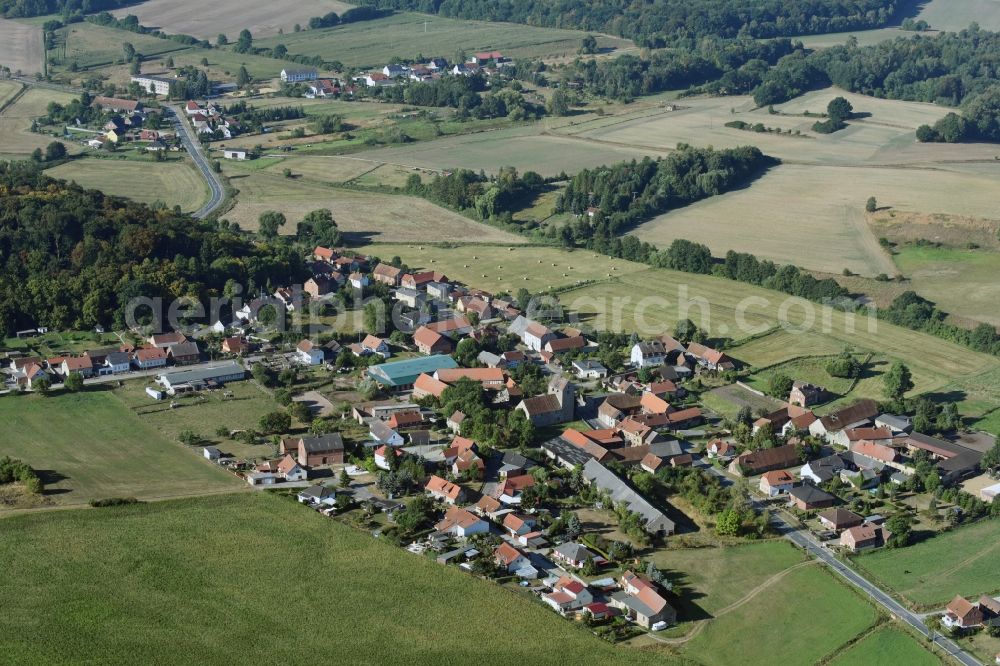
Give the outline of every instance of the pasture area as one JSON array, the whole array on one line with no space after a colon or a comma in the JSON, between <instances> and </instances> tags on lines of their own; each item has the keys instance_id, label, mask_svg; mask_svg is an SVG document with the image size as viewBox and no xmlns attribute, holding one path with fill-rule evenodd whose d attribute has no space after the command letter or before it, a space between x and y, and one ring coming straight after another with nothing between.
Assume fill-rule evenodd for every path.
<instances>
[{"instance_id":1,"label":"pasture area","mask_svg":"<svg viewBox=\"0 0 1000 666\"><path fill-rule=\"evenodd\" d=\"M224 391L232 397L226 397L222 391L208 391L172 399L179 407L171 410L169 402L154 401L145 393L146 381L126 381L123 387L114 389L114 395L144 423L152 427L167 441L176 442L181 431L189 430L227 452L239 457L266 457L274 454L273 446L267 445L246 445L215 434L220 426L232 431L258 428L260 416L282 409L270 394L249 381L228 383ZM200 453L200 448L194 448L195 453Z\"/></svg>"},{"instance_id":2,"label":"pasture area","mask_svg":"<svg viewBox=\"0 0 1000 666\"><path fill-rule=\"evenodd\" d=\"M0 555L5 563L0 582L6 610L0 618L0 651L18 663L96 662L114 664L185 662L196 653L201 664L232 664L234 653L247 663L298 663L313 662L406 665L415 663L504 665L514 663L551 664L579 663L664 664L674 660L652 654L615 648L523 594L494 585L398 548L271 493L262 492L141 505L18 516L4 519ZM305 612L335 606L338 612ZM285 601L275 602L278 588Z\"/></svg>"},{"instance_id":3,"label":"pasture area","mask_svg":"<svg viewBox=\"0 0 1000 666\"><path fill-rule=\"evenodd\" d=\"M152 73L158 70L166 70L166 56L172 57L175 67L191 66L204 70L212 80L234 81L241 66L245 66L252 78L260 84L278 76L282 68L287 67L289 63L267 57L250 54L240 54L224 49L208 49L197 47L191 47L166 54L157 61L143 63L143 72ZM129 80L127 71L122 71L125 81ZM208 67L201 64L203 58L208 60Z\"/></svg>"},{"instance_id":4,"label":"pasture area","mask_svg":"<svg viewBox=\"0 0 1000 666\"><path fill-rule=\"evenodd\" d=\"M858 568L871 574L877 581L893 590L908 603L917 608L932 610L942 608L957 594L969 597L1000 592L1000 521L985 520L976 524L957 528L903 549L881 550L854 558L853 562Z\"/></svg>"},{"instance_id":5,"label":"pasture area","mask_svg":"<svg viewBox=\"0 0 1000 666\"><path fill-rule=\"evenodd\" d=\"M416 13L397 13L389 17L328 28L274 36L256 42L258 46L272 47L280 43L286 45L290 54L322 57L325 61L340 61L348 68L381 68L394 57L409 59L440 56L454 62L460 53L498 50L515 60L525 58L558 58L576 54L586 32L505 23L454 19ZM619 48L633 45L629 40L600 35L597 44L602 48Z\"/></svg>"},{"instance_id":6,"label":"pasture area","mask_svg":"<svg viewBox=\"0 0 1000 666\"><path fill-rule=\"evenodd\" d=\"M42 72L44 64L44 57L42 31L40 26L28 24L6 19L0 18L0 66L6 66L13 72L20 72L27 76Z\"/></svg>"},{"instance_id":7,"label":"pasture area","mask_svg":"<svg viewBox=\"0 0 1000 666\"><path fill-rule=\"evenodd\" d=\"M208 198L208 190L199 173L188 160L163 162L85 158L66 163L46 171L52 177L76 182L83 187L100 190L110 195L126 197L147 204L159 201L170 207L179 205L183 211L196 211Z\"/></svg>"},{"instance_id":8,"label":"pasture area","mask_svg":"<svg viewBox=\"0 0 1000 666\"><path fill-rule=\"evenodd\" d=\"M123 43L127 42L132 44L137 52L148 58L157 55L180 51L190 47L175 41L99 25L87 22L71 24L57 31L58 39L65 44L65 58L61 58L65 67L75 61L81 70L110 65L123 61ZM139 9L139 5L129 9ZM144 71L149 72L148 66ZM62 49L60 45L60 57Z\"/></svg>"},{"instance_id":9,"label":"pasture area","mask_svg":"<svg viewBox=\"0 0 1000 666\"><path fill-rule=\"evenodd\" d=\"M643 271L643 266L582 250L570 252L555 248L536 246L510 248L506 246L440 246L408 244L388 244L376 243L365 248L366 252L382 257L400 256L411 268L423 270L441 270L451 279L497 293L504 291L514 294L522 287L533 293L540 293L549 289L570 286L582 281L605 279L608 273L627 275ZM480 224L486 230L491 228Z\"/></svg>"},{"instance_id":10,"label":"pasture area","mask_svg":"<svg viewBox=\"0 0 1000 666\"><path fill-rule=\"evenodd\" d=\"M452 238L465 240L472 239L510 244L523 243L525 239L514 234L486 226L420 198L400 195L356 191L332 187L330 182L306 177L285 178L281 173L282 165L255 171L243 171L243 164L226 163L224 171L233 187L238 190L235 207L224 215L245 229L257 229L259 215L268 209L282 212L290 222L280 231L293 235L297 223L310 211L322 208L330 209L339 226L353 242L362 242L383 236L398 241L417 241Z\"/></svg>"},{"instance_id":11,"label":"pasture area","mask_svg":"<svg viewBox=\"0 0 1000 666\"><path fill-rule=\"evenodd\" d=\"M781 582L768 582L776 575L805 560L802 554L783 539L754 544L716 548L658 549L648 556L661 570L666 572L682 602L679 619L682 623L713 615L740 600L757 587L764 585L780 590Z\"/></svg>"},{"instance_id":12,"label":"pasture area","mask_svg":"<svg viewBox=\"0 0 1000 666\"><path fill-rule=\"evenodd\" d=\"M97 335L92 332L68 332L52 331L43 335L25 338L19 338L13 337L0 340L0 349L19 351L27 355L36 355L47 358L59 355L79 354L90 349L95 349L100 347L121 344L119 338L112 333Z\"/></svg>"},{"instance_id":13,"label":"pasture area","mask_svg":"<svg viewBox=\"0 0 1000 666\"><path fill-rule=\"evenodd\" d=\"M773 291L721 278L653 268L580 250L569 252L551 247L497 248L469 245L451 248L373 245L367 251L387 256L398 255L412 266L439 270L471 286L496 291L515 291L522 286L534 293L575 284L579 280L603 280L560 293L559 300L568 313L578 312L577 323L597 329L637 332L645 338L673 331L677 321L689 318L712 337L727 337L736 342L727 352L733 357L752 366L764 367L808 356L830 356L849 346L859 353L873 352L881 362L900 360L910 367L916 387L914 393L941 391L954 392L964 414L979 415L1000 404L1000 392L995 385L1000 372L1000 360L935 337L857 315L852 316ZM869 383L870 392L881 391L881 382ZM492 257L484 267L479 259L486 251Z\"/></svg>"},{"instance_id":14,"label":"pasture area","mask_svg":"<svg viewBox=\"0 0 1000 666\"><path fill-rule=\"evenodd\" d=\"M504 166L513 166L520 172L531 170L545 176L555 176L561 173L573 174L584 168L592 168L649 156L655 157L666 154L667 149L648 150L640 147L582 142L550 132L542 132L537 126L497 130L446 137L432 141L368 150L356 154L356 156L379 161L440 170L463 168L495 174Z\"/></svg>"},{"instance_id":15,"label":"pasture area","mask_svg":"<svg viewBox=\"0 0 1000 666\"><path fill-rule=\"evenodd\" d=\"M1000 325L1000 283L995 279L1000 272L1000 253L994 250L969 249L910 245L896 249L893 259L901 272L909 280L910 288L934 302L944 311L995 325Z\"/></svg>"},{"instance_id":16,"label":"pasture area","mask_svg":"<svg viewBox=\"0 0 1000 666\"><path fill-rule=\"evenodd\" d=\"M297 22L305 27L311 17L320 16L332 11L341 14L352 6L337 0L311 0L307 4L296 0L248 0L244 2L227 2L206 4L192 0L151 0L111 12L120 18L130 14L138 16L140 22L143 26L158 28L165 32L187 34L214 42L218 34L226 34L230 41L235 42L241 30L248 29L255 38L278 34L280 30L291 34Z\"/></svg>"},{"instance_id":17,"label":"pasture area","mask_svg":"<svg viewBox=\"0 0 1000 666\"><path fill-rule=\"evenodd\" d=\"M763 589L740 605L708 622L698 634L683 646L682 654L709 666L739 663L765 663L773 658L775 646L781 646L782 662L791 665L807 665L816 664L874 624L879 616L876 609L831 575L817 566L810 564L791 571L772 586Z\"/></svg>"},{"instance_id":18,"label":"pasture area","mask_svg":"<svg viewBox=\"0 0 1000 666\"><path fill-rule=\"evenodd\" d=\"M0 113L0 155L23 156L29 155L36 148L44 148L56 138L50 135L31 133L32 119L46 114L47 105L52 101L66 103L75 98L74 95L57 91L32 87ZM13 82L0 82L0 93L10 99L17 91L12 92ZM79 144L65 142L68 150L72 154L80 151Z\"/></svg>"},{"instance_id":19,"label":"pasture area","mask_svg":"<svg viewBox=\"0 0 1000 666\"><path fill-rule=\"evenodd\" d=\"M940 666L943 660L926 649L911 635L891 625L886 625L875 630L835 657L829 663L833 666L867 666L871 664L878 664L886 666Z\"/></svg>"},{"instance_id":20,"label":"pasture area","mask_svg":"<svg viewBox=\"0 0 1000 666\"><path fill-rule=\"evenodd\" d=\"M202 459L198 450L188 450L182 445L163 436L157 429L135 414L110 390L92 388L78 394L58 393L45 397L38 395L0 397L0 417L5 433L0 453L24 460L40 473L52 500L61 504L81 504L96 498L132 496L149 499L215 492L240 488L240 482L226 472Z\"/></svg>"}]
</instances>

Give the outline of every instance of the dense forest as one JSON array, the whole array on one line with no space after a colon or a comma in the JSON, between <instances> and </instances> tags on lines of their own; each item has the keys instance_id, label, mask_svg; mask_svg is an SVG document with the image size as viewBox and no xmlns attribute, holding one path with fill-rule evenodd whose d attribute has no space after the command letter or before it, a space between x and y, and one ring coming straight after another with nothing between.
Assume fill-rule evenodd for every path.
<instances>
[{"instance_id":1,"label":"dense forest","mask_svg":"<svg viewBox=\"0 0 1000 666\"><path fill-rule=\"evenodd\" d=\"M758 38L845 31L880 27L888 23L906 2L899 0L709 0L605 0L600 3L581 0L362 0L362 4L383 8L415 11L457 18L512 22L537 26L584 30L614 34L633 39L642 46L661 47L679 40L709 36L735 37L740 35Z\"/></svg>"},{"instance_id":2,"label":"dense forest","mask_svg":"<svg viewBox=\"0 0 1000 666\"><path fill-rule=\"evenodd\" d=\"M39 325L63 329L87 329L99 324L121 328L124 323L124 306L132 297L163 297L165 304L180 296L206 297L217 293L220 286L232 279L246 287L246 294L271 284L283 284L303 276L302 258L287 244L254 244L221 226L167 210L158 210L52 179L42 174L38 166L25 162L0 163L0 327L6 332Z\"/></svg>"},{"instance_id":3,"label":"dense forest","mask_svg":"<svg viewBox=\"0 0 1000 666\"><path fill-rule=\"evenodd\" d=\"M998 66L996 55L1000 50L1000 33L981 30L975 25L963 31L932 36L917 35L899 38L860 48L852 38L846 44L809 53L797 52L783 59L769 72L753 93L757 104L764 105L783 102L811 89L834 85L855 92L878 97L928 102L957 106L970 96L981 92L997 82Z\"/></svg>"},{"instance_id":4,"label":"dense forest","mask_svg":"<svg viewBox=\"0 0 1000 666\"><path fill-rule=\"evenodd\" d=\"M78 16L106 10L114 10L134 3L134 0L0 0L0 15L9 18L19 18L58 14L65 16Z\"/></svg>"},{"instance_id":5,"label":"dense forest","mask_svg":"<svg viewBox=\"0 0 1000 666\"><path fill-rule=\"evenodd\" d=\"M580 59L569 65L563 75L564 79L579 84L590 92L607 98L628 101L635 97L670 90L683 89L712 82L711 92L726 94L745 94L762 81L770 66L774 65L782 58L802 48L785 39L760 41L747 38L735 39L706 38L690 50L680 48L653 52L647 59L629 55L607 60Z\"/></svg>"},{"instance_id":6,"label":"dense forest","mask_svg":"<svg viewBox=\"0 0 1000 666\"><path fill-rule=\"evenodd\" d=\"M581 171L574 176L557 202L555 211L581 214L592 208L592 215L580 218L591 230L582 232L581 236L616 237L635 224L671 209L689 204L703 198L719 194L743 184L777 162L757 148L750 146L721 150L706 149L680 145L677 151L664 158L655 160L649 158Z\"/></svg>"}]
</instances>

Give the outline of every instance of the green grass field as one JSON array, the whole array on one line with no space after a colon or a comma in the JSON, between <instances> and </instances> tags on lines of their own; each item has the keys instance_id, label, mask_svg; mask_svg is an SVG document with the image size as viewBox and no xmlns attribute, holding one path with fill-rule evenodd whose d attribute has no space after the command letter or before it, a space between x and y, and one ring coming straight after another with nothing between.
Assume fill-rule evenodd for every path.
<instances>
[{"instance_id":1,"label":"green grass field","mask_svg":"<svg viewBox=\"0 0 1000 666\"><path fill-rule=\"evenodd\" d=\"M204 664L258 663L450 664L575 663L666 664L670 658L612 647L525 596L476 579L459 570L404 551L295 504L292 500L260 492L239 495L95 510L62 512L8 518L2 523L0 593L6 602L0 620L0 652L12 663L37 664L99 662L103 664L178 663L192 659Z\"/></svg>"},{"instance_id":2,"label":"green grass field","mask_svg":"<svg viewBox=\"0 0 1000 666\"><path fill-rule=\"evenodd\" d=\"M487 50L501 50L504 54L514 58L566 57L575 54L585 33L581 32L502 23L460 20L413 13L399 13L389 17L319 30L308 30L297 33L272 36L254 43L261 46L285 45L292 54L323 57L327 61L339 61L349 68L380 68L393 57L407 58L442 56L453 61L460 50L470 53ZM632 46L630 41L600 35L598 42L602 48Z\"/></svg>"},{"instance_id":3,"label":"green grass field","mask_svg":"<svg viewBox=\"0 0 1000 666\"><path fill-rule=\"evenodd\" d=\"M909 287L937 304L942 310L1000 326L1000 310L996 305L1000 297L1000 286L994 278L1000 271L1000 252L984 249L963 249L909 245L898 249L893 258L900 271L909 281Z\"/></svg>"},{"instance_id":4,"label":"green grass field","mask_svg":"<svg viewBox=\"0 0 1000 666\"><path fill-rule=\"evenodd\" d=\"M160 201L171 207L178 205L186 212L197 210L208 198L208 188L193 165L186 160L180 161L163 162L103 159L76 160L48 170L47 174L53 177L76 182L84 188L98 189L110 195L127 197L148 204Z\"/></svg>"},{"instance_id":5,"label":"green grass field","mask_svg":"<svg viewBox=\"0 0 1000 666\"><path fill-rule=\"evenodd\" d=\"M710 616L744 597L752 590L777 574L805 560L802 554L783 539L763 543L717 548L672 549L655 551L650 557L661 570L668 572L677 592L690 603L681 605L681 621L697 619L704 613ZM776 582L772 590L780 590L782 583Z\"/></svg>"},{"instance_id":6,"label":"green grass field","mask_svg":"<svg viewBox=\"0 0 1000 666\"><path fill-rule=\"evenodd\" d=\"M120 496L155 498L207 493L240 488L240 482L226 472L202 459L196 449L187 450L181 444L168 439L149 423L137 416L109 390L91 389L79 394L8 396L0 398L0 419L6 431L0 453L22 459L34 468L42 471L43 480L54 476L61 480L45 485L50 497L58 504L79 504L97 498Z\"/></svg>"},{"instance_id":7,"label":"green grass field","mask_svg":"<svg viewBox=\"0 0 1000 666\"><path fill-rule=\"evenodd\" d=\"M874 578L895 591L904 599L917 607L931 609L941 608L957 594L969 597L1000 591L1000 521L988 520L974 525L959 528L903 549L881 551L858 557L854 561L859 568L872 574Z\"/></svg>"},{"instance_id":8,"label":"green grass field","mask_svg":"<svg viewBox=\"0 0 1000 666\"><path fill-rule=\"evenodd\" d=\"M131 43L137 52L147 57L184 50L188 47L178 42L86 22L74 23L57 31L58 40L65 43L65 57L61 59L67 64L75 62L83 69L109 65L123 60L123 42Z\"/></svg>"},{"instance_id":9,"label":"green grass field","mask_svg":"<svg viewBox=\"0 0 1000 666\"><path fill-rule=\"evenodd\" d=\"M792 571L777 584L764 590L743 605L709 622L682 650L682 654L707 665L756 664L769 662L778 653L783 664L796 665L814 664L871 626L877 619L877 611L831 575L815 566L807 566Z\"/></svg>"},{"instance_id":10,"label":"green grass field","mask_svg":"<svg viewBox=\"0 0 1000 666\"><path fill-rule=\"evenodd\" d=\"M881 666L939 666L943 661L922 646L914 637L902 630L890 626L886 626L878 629L862 639L829 662L832 666L866 666L877 663Z\"/></svg>"}]
</instances>

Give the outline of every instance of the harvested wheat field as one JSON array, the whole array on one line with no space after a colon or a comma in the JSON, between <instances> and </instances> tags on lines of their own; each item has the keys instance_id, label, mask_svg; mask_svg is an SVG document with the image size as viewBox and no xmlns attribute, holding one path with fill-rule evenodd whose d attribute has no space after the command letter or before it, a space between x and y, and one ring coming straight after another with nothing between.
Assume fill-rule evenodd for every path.
<instances>
[{"instance_id":1,"label":"harvested wheat field","mask_svg":"<svg viewBox=\"0 0 1000 666\"><path fill-rule=\"evenodd\" d=\"M0 18L0 66L5 66L10 68L12 72L20 72L26 75L32 75L42 71L44 58L43 49L42 32L40 27Z\"/></svg>"}]
</instances>

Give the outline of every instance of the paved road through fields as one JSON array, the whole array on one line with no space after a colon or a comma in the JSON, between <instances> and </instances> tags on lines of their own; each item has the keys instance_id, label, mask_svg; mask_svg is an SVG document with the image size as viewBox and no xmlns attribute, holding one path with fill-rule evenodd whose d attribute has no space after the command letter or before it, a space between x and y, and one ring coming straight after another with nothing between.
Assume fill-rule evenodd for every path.
<instances>
[{"instance_id":1,"label":"paved road through fields","mask_svg":"<svg viewBox=\"0 0 1000 666\"><path fill-rule=\"evenodd\" d=\"M213 171L191 126L185 119L176 106L170 105L165 105L165 109L169 112L173 124L181 141L208 185L210 190L210 199L199 209L193 213L194 218L205 218L223 203L224 197L224 190L219 176Z\"/></svg>"}]
</instances>

